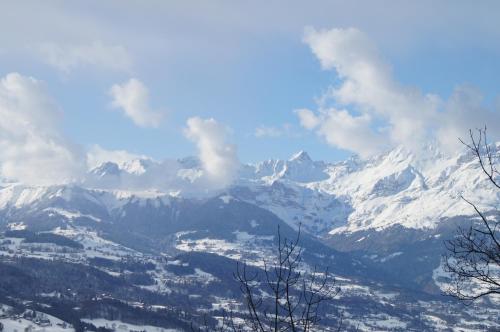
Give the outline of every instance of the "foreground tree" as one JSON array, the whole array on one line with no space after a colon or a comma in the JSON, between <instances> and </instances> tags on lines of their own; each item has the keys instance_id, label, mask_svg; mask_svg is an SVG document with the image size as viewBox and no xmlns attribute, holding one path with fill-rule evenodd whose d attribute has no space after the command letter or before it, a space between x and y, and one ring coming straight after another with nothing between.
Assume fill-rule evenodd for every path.
<instances>
[{"instance_id":1,"label":"foreground tree","mask_svg":"<svg viewBox=\"0 0 500 332\"><path fill-rule=\"evenodd\" d=\"M448 252L445 258L445 270L452 275L452 287L448 288L447 293L462 300L471 301L492 294L500 294L500 214L498 210L491 214L487 215L478 208L477 203L462 197L475 211L480 220L466 227L459 227L454 238L445 242ZM500 174L496 164L500 158L498 148L489 144L487 140L486 129L478 129L476 135L472 130L468 133L470 142L461 141L474 155L482 170L490 183L495 189L500 190Z\"/></svg>"},{"instance_id":2,"label":"foreground tree","mask_svg":"<svg viewBox=\"0 0 500 332\"><path fill-rule=\"evenodd\" d=\"M278 226L277 251L275 257L263 261L263 271L259 274L258 269L239 262L234 276L239 283L247 313L226 312L218 328L210 328L207 323L192 331L218 331L222 332L231 331L235 332L244 331L273 332L289 331L296 332L321 331L318 325L322 319L324 304L332 299L340 292L340 288L336 286L335 280L328 270L320 271L315 267L310 268L302 262L303 249L299 246L300 234L300 228L295 238L291 240L283 237ZM342 322L341 316L336 327L328 329L328 331L340 330Z\"/></svg>"},{"instance_id":3,"label":"foreground tree","mask_svg":"<svg viewBox=\"0 0 500 332\"><path fill-rule=\"evenodd\" d=\"M278 226L278 245L276 257L271 261L264 261L263 281L257 273L249 273L246 264L238 264L235 276L238 281L245 300L248 315L244 319L244 324L254 331L266 332L271 331L318 331L318 325L321 320L321 309L324 304L332 299L340 292L340 288L336 286L335 280L327 269L321 272L314 266L311 271L307 272L307 266L301 266L303 249L299 246L300 234L300 227L295 239L290 240L282 236ZM263 283L270 295L263 294L259 289Z\"/></svg>"}]
</instances>

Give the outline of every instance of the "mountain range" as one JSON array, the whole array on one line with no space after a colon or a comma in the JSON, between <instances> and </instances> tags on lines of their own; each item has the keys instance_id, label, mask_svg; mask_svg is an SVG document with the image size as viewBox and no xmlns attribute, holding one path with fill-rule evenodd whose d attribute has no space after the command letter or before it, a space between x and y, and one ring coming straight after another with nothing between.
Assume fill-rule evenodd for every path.
<instances>
[{"instance_id":1,"label":"mountain range","mask_svg":"<svg viewBox=\"0 0 500 332\"><path fill-rule=\"evenodd\" d=\"M430 146L416 153L400 147L368 159L353 157L341 162L314 161L306 152L300 151L287 160L269 160L254 164L242 164L231 185L223 188L207 188L202 162L192 157L176 160L156 161L149 158L138 158L119 162L107 161L90 169L81 182L54 186L28 186L3 179L0 191L0 251L3 266L12 269L12 276L21 275L33 282L42 282L23 266L40 264L42 270L57 261L56 269L68 272L68 264L94 277L95 289L108 294L105 298L108 307L102 308L104 300L98 291L75 297L71 305L82 307L82 300L91 302L82 314L53 312L49 313L71 323L99 319L116 320L112 313L118 300L129 305L129 314L118 315L121 320L136 324L155 325L185 330L190 318L185 315L194 295L202 297L190 314L195 316L204 310L215 310L238 298L238 285L225 292L223 285L231 284L235 262L243 260L260 270L263 258L272 256L278 225L285 236L292 237L301 229L306 265L330 266L343 290L331 310L337 313L342 307L346 329L377 330L443 330L443 326L483 330L500 328L500 321L484 318L500 313L498 303L491 300L481 301L466 310L457 302L442 295L449 280L441 265L445 240L453 236L457 226L473 221L476 213L461 197L477 203L486 214L498 211L500 195L490 186L474 156L465 150L450 156ZM7 278L0 283L0 299L12 306L21 306L27 300L54 308L62 302L39 294L55 292L49 287L35 291L35 297L25 292L22 285ZM140 297L151 306L161 304L173 319L158 322L158 317L140 321L132 310ZM128 294L101 285L107 277L119 279ZM119 262L151 265L150 269L119 268ZM67 291L60 288L57 299L71 300L59 294ZM324 319L333 325L338 317ZM156 311L141 307L154 317ZM48 277L44 276L44 285L50 285Z\"/></svg>"}]
</instances>

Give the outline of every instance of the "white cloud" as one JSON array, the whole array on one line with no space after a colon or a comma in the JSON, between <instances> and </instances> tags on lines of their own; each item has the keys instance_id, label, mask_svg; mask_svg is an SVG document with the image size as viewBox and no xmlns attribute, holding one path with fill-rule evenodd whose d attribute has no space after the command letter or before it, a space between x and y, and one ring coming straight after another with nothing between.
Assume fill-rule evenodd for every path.
<instances>
[{"instance_id":1,"label":"white cloud","mask_svg":"<svg viewBox=\"0 0 500 332\"><path fill-rule=\"evenodd\" d=\"M164 117L164 113L160 111L152 109L149 104L149 92L146 86L140 81L134 78L133 78L122 84L116 84L111 87L110 94L113 98L112 105L113 107L122 109L125 115L131 119L135 124L141 127L158 127L163 119Z\"/></svg>"},{"instance_id":2,"label":"white cloud","mask_svg":"<svg viewBox=\"0 0 500 332\"><path fill-rule=\"evenodd\" d=\"M213 119L202 119L198 117L192 117L187 120L187 127L185 130L186 137L196 143L199 153L199 157L207 174L207 180L217 187L223 187L228 185L233 181L238 169L239 165L235 146L226 142L228 129L222 125L218 123Z\"/></svg>"},{"instance_id":3,"label":"white cloud","mask_svg":"<svg viewBox=\"0 0 500 332\"><path fill-rule=\"evenodd\" d=\"M365 155L376 153L390 146L402 144L411 149L418 149L423 144L437 141L442 147L449 148L452 141L457 142L457 138L466 134L466 128L481 126L499 118L497 114L491 113L479 107L481 98L476 95L472 96L468 88L459 88L449 102L444 102L434 94L424 94L417 89L404 86L394 79L390 66L381 58L375 46L365 34L354 28L344 29L318 30L306 28L304 39L320 62L323 69L328 70L334 69L341 81L339 85L330 86L322 101L317 114L309 110L297 112L303 127L311 130L315 128L331 145ZM326 104L331 101L338 105L343 105L346 109L339 112ZM365 141L366 146L356 141Z\"/></svg>"},{"instance_id":4,"label":"white cloud","mask_svg":"<svg viewBox=\"0 0 500 332\"><path fill-rule=\"evenodd\" d=\"M367 157L387 148L387 144L381 134L374 132L370 127L371 120L369 115L365 114L358 116L353 116L345 110L338 110L331 108L326 110L322 110L317 116L312 111L305 109L295 111L299 117L301 124L306 128L311 130L316 128L317 134L322 137L331 145L340 147L351 151L355 151L363 157Z\"/></svg>"},{"instance_id":5,"label":"white cloud","mask_svg":"<svg viewBox=\"0 0 500 332\"><path fill-rule=\"evenodd\" d=\"M299 110L295 110L295 112L298 116L301 124L304 128L311 130L318 126L320 122L319 117L316 116L313 111L312 111L308 109L297 109Z\"/></svg>"},{"instance_id":6,"label":"white cloud","mask_svg":"<svg viewBox=\"0 0 500 332\"><path fill-rule=\"evenodd\" d=\"M450 151L456 150L462 144L455 138L460 137L468 140L468 130L480 128L487 126L489 139L497 140L500 139L500 114L498 111L494 112L485 107L483 101L483 96L479 90L470 86L458 86L454 91L452 95L445 105L439 121L439 125L437 128L437 138L440 143Z\"/></svg>"},{"instance_id":7,"label":"white cloud","mask_svg":"<svg viewBox=\"0 0 500 332\"><path fill-rule=\"evenodd\" d=\"M279 137L283 135L283 131L279 128L270 126L260 126L255 129L255 131L254 136L258 138L271 137Z\"/></svg>"},{"instance_id":8,"label":"white cloud","mask_svg":"<svg viewBox=\"0 0 500 332\"><path fill-rule=\"evenodd\" d=\"M292 125L288 123L286 123L278 127L276 126L266 126L262 125L256 128L254 134L255 137L260 138L276 138L286 136L292 136L291 129L292 131Z\"/></svg>"},{"instance_id":9,"label":"white cloud","mask_svg":"<svg viewBox=\"0 0 500 332\"><path fill-rule=\"evenodd\" d=\"M132 162L133 160L142 159L150 159L148 156L131 153L125 150L107 150L96 144L91 147L87 153L87 165L88 169L92 169L106 162L112 162L121 165Z\"/></svg>"},{"instance_id":10,"label":"white cloud","mask_svg":"<svg viewBox=\"0 0 500 332\"><path fill-rule=\"evenodd\" d=\"M123 46L119 45L107 45L99 41L88 44L60 44L49 42L41 43L35 48L41 56L43 61L59 70L67 73L80 66L94 66L100 68L126 72L130 71L133 62L131 56Z\"/></svg>"},{"instance_id":11,"label":"white cloud","mask_svg":"<svg viewBox=\"0 0 500 332\"><path fill-rule=\"evenodd\" d=\"M0 169L2 177L28 184L36 184L46 185L70 182L80 178L84 170L84 156L79 148L69 143L60 130L58 124L62 114L56 104L47 94L42 83L34 78L26 77L16 73L10 73L0 80Z\"/></svg>"}]
</instances>

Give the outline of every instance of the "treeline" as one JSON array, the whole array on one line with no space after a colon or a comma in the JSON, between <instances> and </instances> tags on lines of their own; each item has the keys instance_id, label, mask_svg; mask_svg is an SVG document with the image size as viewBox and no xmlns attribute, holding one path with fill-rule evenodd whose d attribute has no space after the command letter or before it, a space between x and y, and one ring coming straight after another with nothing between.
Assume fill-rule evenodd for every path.
<instances>
[{"instance_id":1,"label":"treeline","mask_svg":"<svg viewBox=\"0 0 500 332\"><path fill-rule=\"evenodd\" d=\"M84 249L83 245L73 240L63 236L51 233L36 233L31 231L25 230L10 230L5 232L5 237L19 238L23 238L26 243L50 243L58 245L72 248L77 249Z\"/></svg>"}]
</instances>

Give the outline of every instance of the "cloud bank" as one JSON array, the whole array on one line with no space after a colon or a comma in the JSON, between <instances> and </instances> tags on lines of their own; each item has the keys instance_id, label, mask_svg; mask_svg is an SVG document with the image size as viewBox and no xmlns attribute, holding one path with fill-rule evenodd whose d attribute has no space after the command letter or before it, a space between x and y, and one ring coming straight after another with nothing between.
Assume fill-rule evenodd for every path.
<instances>
[{"instance_id":1,"label":"cloud bank","mask_svg":"<svg viewBox=\"0 0 500 332\"><path fill-rule=\"evenodd\" d=\"M116 84L111 87L110 94L113 98L112 105L114 108L121 109L124 113L124 115L131 119L137 126L144 127L158 127L161 123L164 117L164 113L160 111L151 109L149 101L149 92L146 86L140 81L134 78L133 78L122 84Z\"/></svg>"},{"instance_id":2,"label":"cloud bank","mask_svg":"<svg viewBox=\"0 0 500 332\"><path fill-rule=\"evenodd\" d=\"M192 117L187 120L187 126L184 131L187 138L196 143L199 153L199 158L203 164L203 168L207 175L207 181L217 187L224 187L230 184L235 178L239 165L235 146L226 142L228 130L226 127L218 123L213 119L202 119L198 117Z\"/></svg>"},{"instance_id":3,"label":"cloud bank","mask_svg":"<svg viewBox=\"0 0 500 332\"><path fill-rule=\"evenodd\" d=\"M469 87L460 87L455 90L452 97L446 102L434 94L425 94L415 88L404 86L394 79L390 66L382 59L376 47L364 33L354 28L344 29L318 30L307 27L303 40L309 46L324 70L334 70L340 80L340 84L331 86L322 98L317 111L305 110L296 111L302 126L317 133L333 146L352 151L366 157L393 146L401 144L414 150L430 142L437 144L443 149L448 151L456 149L459 145L457 138L466 134L468 129L490 124L492 133L500 133L500 118L498 114L489 111L483 107L481 94Z\"/></svg>"},{"instance_id":4,"label":"cloud bank","mask_svg":"<svg viewBox=\"0 0 500 332\"><path fill-rule=\"evenodd\" d=\"M77 146L70 144L58 126L62 113L56 104L47 93L42 83L36 79L11 72L0 80L0 168L1 176L9 180L35 185L46 185L66 183L79 179L85 170L85 156Z\"/></svg>"}]
</instances>

